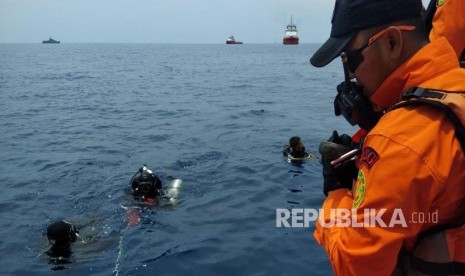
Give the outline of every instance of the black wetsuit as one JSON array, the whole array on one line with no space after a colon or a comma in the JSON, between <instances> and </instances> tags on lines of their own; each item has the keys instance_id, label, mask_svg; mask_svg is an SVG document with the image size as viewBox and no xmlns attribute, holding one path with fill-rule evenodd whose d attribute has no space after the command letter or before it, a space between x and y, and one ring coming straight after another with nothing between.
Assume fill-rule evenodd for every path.
<instances>
[{"instance_id":1,"label":"black wetsuit","mask_svg":"<svg viewBox=\"0 0 465 276\"><path fill-rule=\"evenodd\" d=\"M71 250L69 246L60 247L54 246L52 246L49 250L45 252L48 256L49 258L48 260L49 264L56 265L61 265L68 264L72 261L70 261L71 254ZM53 270L57 270L64 269L64 267L58 266L53 269Z\"/></svg>"}]
</instances>

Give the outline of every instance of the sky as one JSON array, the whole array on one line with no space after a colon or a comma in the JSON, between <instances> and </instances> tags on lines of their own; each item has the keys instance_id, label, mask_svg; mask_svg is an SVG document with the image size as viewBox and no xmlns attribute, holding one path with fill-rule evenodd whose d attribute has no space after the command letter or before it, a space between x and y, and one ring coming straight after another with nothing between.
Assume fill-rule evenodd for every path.
<instances>
[{"instance_id":1,"label":"sky","mask_svg":"<svg viewBox=\"0 0 465 276\"><path fill-rule=\"evenodd\" d=\"M281 43L286 26L292 18L299 31L300 43L322 43L328 38L331 27L330 23L334 4L334 0L0 0L0 43L36 43L51 37L64 43L223 43L230 35L234 35L236 39L245 43Z\"/></svg>"}]
</instances>

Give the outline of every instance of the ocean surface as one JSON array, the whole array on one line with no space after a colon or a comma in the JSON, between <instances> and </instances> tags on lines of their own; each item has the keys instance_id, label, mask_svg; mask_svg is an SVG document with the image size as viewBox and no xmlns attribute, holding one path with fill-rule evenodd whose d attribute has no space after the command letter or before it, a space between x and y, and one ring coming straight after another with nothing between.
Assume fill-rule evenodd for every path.
<instances>
[{"instance_id":1,"label":"ocean surface","mask_svg":"<svg viewBox=\"0 0 465 276\"><path fill-rule=\"evenodd\" d=\"M343 79L342 66L337 60L324 68L313 68L308 60L319 45L305 44L286 46L279 44L232 45L138 44L64 44L54 45L30 44L0 44L0 275L28 275L37 274L70 275L328 275L332 273L326 254L313 238L314 223L302 228L276 228L276 208L320 208L323 201L321 167L318 156L303 164L290 164L281 154L282 147L292 135L300 135L308 151L316 152L319 142L328 138L334 129L353 134L354 130L343 118L333 115L334 87ZM183 179L176 200L165 206L143 206L128 195L129 180L144 163L156 172L168 188L171 177ZM79 228L81 236L73 245L71 260L60 264L54 263L43 253L50 248L45 233L48 224L62 219L72 222ZM128 211L131 207L140 211L139 224L128 226Z\"/></svg>"}]
</instances>

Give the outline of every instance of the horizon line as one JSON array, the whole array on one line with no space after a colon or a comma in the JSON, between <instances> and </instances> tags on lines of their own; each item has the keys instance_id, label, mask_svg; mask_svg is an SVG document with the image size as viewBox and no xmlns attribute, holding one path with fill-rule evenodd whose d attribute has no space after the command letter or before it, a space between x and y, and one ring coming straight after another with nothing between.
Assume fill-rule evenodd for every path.
<instances>
[{"instance_id":1,"label":"horizon line","mask_svg":"<svg viewBox=\"0 0 465 276\"><path fill-rule=\"evenodd\" d=\"M224 42L218 43L220 42L64 42L60 41L60 43L55 43L58 44L201 44L226 45L231 46ZM283 45L283 43L281 42L253 42L247 43L243 42L243 44L236 44L238 45L242 45L265 44L278 44ZM0 44L43 44L45 43L39 42L0 42ZM295 45L285 45L288 46L296 46L302 44L321 44L325 42L299 42L299 44Z\"/></svg>"}]
</instances>

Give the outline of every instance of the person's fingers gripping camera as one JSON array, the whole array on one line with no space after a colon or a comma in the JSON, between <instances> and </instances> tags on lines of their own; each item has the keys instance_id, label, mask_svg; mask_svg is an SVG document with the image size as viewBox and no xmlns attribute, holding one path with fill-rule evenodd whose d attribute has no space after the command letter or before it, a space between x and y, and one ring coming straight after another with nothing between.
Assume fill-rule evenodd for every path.
<instances>
[{"instance_id":1,"label":"person's fingers gripping camera","mask_svg":"<svg viewBox=\"0 0 465 276\"><path fill-rule=\"evenodd\" d=\"M351 137L346 134L339 135L337 131L333 131L332 136L326 141L320 143L319 149L322 159L324 184L323 191L326 197L330 191L343 188L351 189L353 181L356 178L358 170L352 157L352 155L347 155L353 152L353 157L359 150L358 145L353 143ZM342 156L349 156L344 160L339 160ZM340 161L335 165L334 161Z\"/></svg>"}]
</instances>

